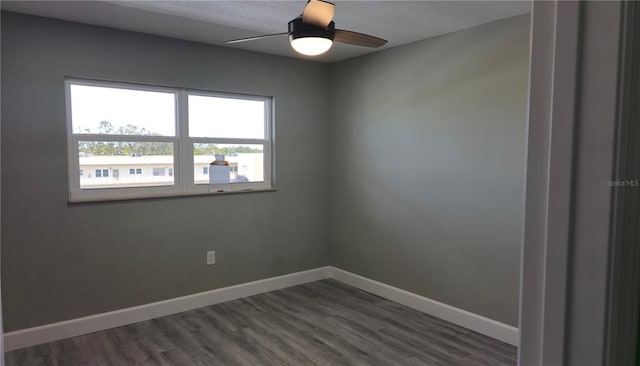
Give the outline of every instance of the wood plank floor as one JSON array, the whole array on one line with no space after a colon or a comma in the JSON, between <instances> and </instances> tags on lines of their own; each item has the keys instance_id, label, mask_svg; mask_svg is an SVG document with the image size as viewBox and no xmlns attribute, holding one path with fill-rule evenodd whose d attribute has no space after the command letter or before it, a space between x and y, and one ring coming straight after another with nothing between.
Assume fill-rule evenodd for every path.
<instances>
[{"instance_id":1,"label":"wood plank floor","mask_svg":"<svg viewBox=\"0 0 640 366\"><path fill-rule=\"evenodd\" d=\"M64 366L86 365L90 366L163 365L175 366L198 365L407 365L515 365L517 351L514 347L333 280L324 280L263 294L109 330L9 352L5 355L7 366L59 365Z\"/></svg>"}]
</instances>

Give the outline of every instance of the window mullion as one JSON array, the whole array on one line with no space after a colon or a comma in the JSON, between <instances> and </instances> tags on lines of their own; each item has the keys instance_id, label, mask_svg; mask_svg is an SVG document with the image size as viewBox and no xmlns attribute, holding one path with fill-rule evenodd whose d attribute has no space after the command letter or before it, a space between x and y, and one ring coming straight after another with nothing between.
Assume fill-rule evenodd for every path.
<instances>
[{"instance_id":1,"label":"window mullion","mask_svg":"<svg viewBox=\"0 0 640 366\"><path fill-rule=\"evenodd\" d=\"M70 191L75 191L79 189L80 185L80 177L79 154L79 149L78 140L72 136L70 140L71 146L68 148L71 154L71 158L68 160L71 165L72 170L70 174L69 181L69 187Z\"/></svg>"},{"instance_id":2,"label":"window mullion","mask_svg":"<svg viewBox=\"0 0 640 366\"><path fill-rule=\"evenodd\" d=\"M190 137L189 140L190 144L197 143L206 143L223 144L238 145L247 144L251 145L258 144L265 145L270 141L266 139L256 139L234 138L227 138L205 137Z\"/></svg>"},{"instance_id":3,"label":"window mullion","mask_svg":"<svg viewBox=\"0 0 640 366\"><path fill-rule=\"evenodd\" d=\"M264 118L265 124L264 128L266 141L264 147L263 172L264 170L264 181L268 183L269 187L273 187L275 185L274 172L274 165L275 165L273 153L273 140L275 139L273 127L273 113L274 109L273 103L274 103L273 99L270 99L265 102L265 114Z\"/></svg>"},{"instance_id":4,"label":"window mullion","mask_svg":"<svg viewBox=\"0 0 640 366\"><path fill-rule=\"evenodd\" d=\"M264 175L263 177L265 182L269 183L270 186L274 185L274 180L272 176L273 171L272 167L273 161L271 141L270 143L269 141L265 143L263 151L264 151L263 165L263 169Z\"/></svg>"},{"instance_id":5,"label":"window mullion","mask_svg":"<svg viewBox=\"0 0 640 366\"><path fill-rule=\"evenodd\" d=\"M79 141L113 142L171 142L175 143L178 138L173 136L160 136L138 135L119 135L97 134L73 134L73 137Z\"/></svg>"},{"instance_id":6,"label":"window mullion","mask_svg":"<svg viewBox=\"0 0 640 366\"><path fill-rule=\"evenodd\" d=\"M179 115L178 119L179 153L179 157L180 159L178 164L182 191L186 193L186 192L190 191L190 187L194 184L193 179L194 174L193 169L193 148L189 140L188 109L188 94L183 88L179 93L178 107Z\"/></svg>"}]
</instances>

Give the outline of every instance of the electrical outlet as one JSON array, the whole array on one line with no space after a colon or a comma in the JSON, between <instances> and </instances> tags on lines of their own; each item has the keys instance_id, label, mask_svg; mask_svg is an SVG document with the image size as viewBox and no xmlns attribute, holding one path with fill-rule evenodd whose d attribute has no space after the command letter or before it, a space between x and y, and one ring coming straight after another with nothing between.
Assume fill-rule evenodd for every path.
<instances>
[{"instance_id":1,"label":"electrical outlet","mask_svg":"<svg viewBox=\"0 0 640 366\"><path fill-rule=\"evenodd\" d=\"M207 254L207 265L211 265L215 264L215 251L208 251Z\"/></svg>"}]
</instances>

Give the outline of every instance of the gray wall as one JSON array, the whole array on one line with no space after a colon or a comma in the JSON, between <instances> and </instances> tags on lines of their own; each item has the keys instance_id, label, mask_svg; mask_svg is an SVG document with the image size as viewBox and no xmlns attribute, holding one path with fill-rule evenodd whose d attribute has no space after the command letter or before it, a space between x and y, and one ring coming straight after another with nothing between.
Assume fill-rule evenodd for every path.
<instances>
[{"instance_id":1,"label":"gray wall","mask_svg":"<svg viewBox=\"0 0 640 366\"><path fill-rule=\"evenodd\" d=\"M331 65L332 92L331 173L330 256L332 265L515 326L518 320L518 291L523 202L523 185L529 49L529 16L520 16Z\"/></svg>"},{"instance_id":2,"label":"gray wall","mask_svg":"<svg viewBox=\"0 0 640 366\"><path fill-rule=\"evenodd\" d=\"M327 171L328 69L327 65L139 34L3 12L2 17L2 236L2 291L5 331L9 331L155 301L282 274L323 266L328 263L327 233ZM277 192L136 201L83 205L68 205L64 78L70 76L168 85L275 96ZM217 265L205 266L205 252L208 248L217 250Z\"/></svg>"}]
</instances>

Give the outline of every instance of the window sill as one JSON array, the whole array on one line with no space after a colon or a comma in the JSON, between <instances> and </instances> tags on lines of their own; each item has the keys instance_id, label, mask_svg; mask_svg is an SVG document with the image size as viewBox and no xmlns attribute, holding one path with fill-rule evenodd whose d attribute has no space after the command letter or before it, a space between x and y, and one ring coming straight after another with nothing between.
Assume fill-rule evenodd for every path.
<instances>
[{"instance_id":1,"label":"window sill","mask_svg":"<svg viewBox=\"0 0 640 366\"><path fill-rule=\"evenodd\" d=\"M71 205L91 203L103 203L129 201L153 200L182 198L206 196L223 195L232 195L252 193L274 192L278 190L275 188L257 188L255 189L249 189L209 192L174 192L161 194L126 196L96 197L76 198L68 200L68 204Z\"/></svg>"}]
</instances>

